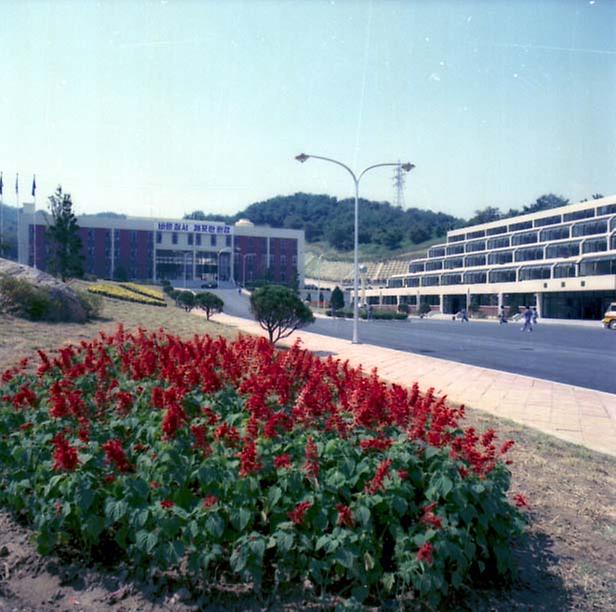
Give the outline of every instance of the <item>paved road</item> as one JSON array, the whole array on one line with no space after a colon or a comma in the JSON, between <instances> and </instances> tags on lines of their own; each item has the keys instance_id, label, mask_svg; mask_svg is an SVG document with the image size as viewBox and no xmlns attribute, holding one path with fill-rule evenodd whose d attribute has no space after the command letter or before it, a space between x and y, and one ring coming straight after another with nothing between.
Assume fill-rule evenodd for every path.
<instances>
[{"instance_id":1,"label":"paved road","mask_svg":"<svg viewBox=\"0 0 616 612\"><path fill-rule=\"evenodd\" d=\"M520 374L612 393L616 393L616 332L597 327L581 327L554 324L538 325L533 333L521 333L519 324L511 323L500 326L495 323L478 322L462 323L458 321L413 319L408 321L360 321L359 334L362 342L423 355ZM308 331L351 340L352 335L352 320L319 319ZM224 292L225 312L238 316L249 317L247 298Z\"/></svg>"}]
</instances>

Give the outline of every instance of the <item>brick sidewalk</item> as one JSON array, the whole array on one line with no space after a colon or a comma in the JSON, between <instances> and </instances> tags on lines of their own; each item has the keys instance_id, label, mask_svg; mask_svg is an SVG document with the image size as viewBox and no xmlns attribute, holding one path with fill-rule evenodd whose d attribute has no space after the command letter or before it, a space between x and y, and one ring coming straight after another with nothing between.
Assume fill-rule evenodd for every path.
<instances>
[{"instance_id":1,"label":"brick sidewalk","mask_svg":"<svg viewBox=\"0 0 616 612\"><path fill-rule=\"evenodd\" d=\"M300 330L284 340L284 344L292 344L298 336L304 348L322 355L331 355L355 366L362 365L366 373L376 367L380 376L386 380L404 385L410 385L417 381L423 391L433 386L437 395L447 395L451 402L482 410L499 417L503 417L593 450L616 456L616 395L506 372L498 371L366 344L354 345L348 341ZM264 335L263 331L256 322L219 313L214 319L218 322L235 327L248 333Z\"/></svg>"}]
</instances>

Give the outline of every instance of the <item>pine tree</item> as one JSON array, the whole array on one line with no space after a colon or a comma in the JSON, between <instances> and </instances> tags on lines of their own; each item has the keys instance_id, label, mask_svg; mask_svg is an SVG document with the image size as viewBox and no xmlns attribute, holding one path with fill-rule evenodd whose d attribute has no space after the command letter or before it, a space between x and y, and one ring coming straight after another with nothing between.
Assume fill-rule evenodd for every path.
<instances>
[{"instance_id":1,"label":"pine tree","mask_svg":"<svg viewBox=\"0 0 616 612\"><path fill-rule=\"evenodd\" d=\"M49 208L52 218L52 224L47 229L47 235L50 245L50 249L48 261L48 268L52 274L60 277L64 282L67 278L83 276L83 267L82 244L76 217L73 212L73 205L70 194L64 193L59 185L55 193L49 197Z\"/></svg>"}]
</instances>

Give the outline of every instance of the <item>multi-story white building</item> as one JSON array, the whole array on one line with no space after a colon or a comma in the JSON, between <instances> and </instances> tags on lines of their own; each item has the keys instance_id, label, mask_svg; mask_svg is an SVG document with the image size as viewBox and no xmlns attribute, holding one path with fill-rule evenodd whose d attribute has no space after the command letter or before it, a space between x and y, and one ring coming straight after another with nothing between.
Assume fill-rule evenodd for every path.
<instances>
[{"instance_id":1,"label":"multi-story white building","mask_svg":"<svg viewBox=\"0 0 616 612\"><path fill-rule=\"evenodd\" d=\"M477 307L487 315L495 315L502 304L515 311L522 305L536 306L540 316L558 318L599 319L608 304L616 299L616 196L611 196L455 230L448 232L446 242L430 248L425 258L410 261L408 273L390 277L386 288L367 290L367 303L392 307L405 303L414 311L422 301L428 303L432 309L445 314L454 314L464 307Z\"/></svg>"}]
</instances>

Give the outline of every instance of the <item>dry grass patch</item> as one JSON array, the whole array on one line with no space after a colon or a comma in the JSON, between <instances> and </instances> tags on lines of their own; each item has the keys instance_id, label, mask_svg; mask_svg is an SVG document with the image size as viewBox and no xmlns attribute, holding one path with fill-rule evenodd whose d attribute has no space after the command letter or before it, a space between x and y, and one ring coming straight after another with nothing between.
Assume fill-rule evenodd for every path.
<instances>
[{"instance_id":1,"label":"dry grass patch","mask_svg":"<svg viewBox=\"0 0 616 612\"><path fill-rule=\"evenodd\" d=\"M174 306L172 301L168 300L168 309L136 303L120 301L103 297L103 307L100 319L83 324L35 322L0 314L0 371L18 362L21 358L35 355L36 349L51 350L67 343L77 343L81 340L93 338L100 330L110 333L121 323L128 329L139 327L155 330L161 327L173 334L183 337L191 337L195 334L221 335L231 338L238 334L235 330L204 318L193 316ZM82 289L89 287L88 283L78 282L72 285Z\"/></svg>"},{"instance_id":2,"label":"dry grass patch","mask_svg":"<svg viewBox=\"0 0 616 612\"><path fill-rule=\"evenodd\" d=\"M505 438L513 438L517 443L509 454L512 460L513 488L526 494L531 504L531 521L526 542L520 543L517 553L520 567L520 575L513 589L501 591L485 591L472 594L469 604L472 609L595 610L616 610L616 585L614 581L614 568L616 564L616 459L558 439L521 425L477 411L468 411L467 421L479 429L494 428Z\"/></svg>"}]
</instances>

